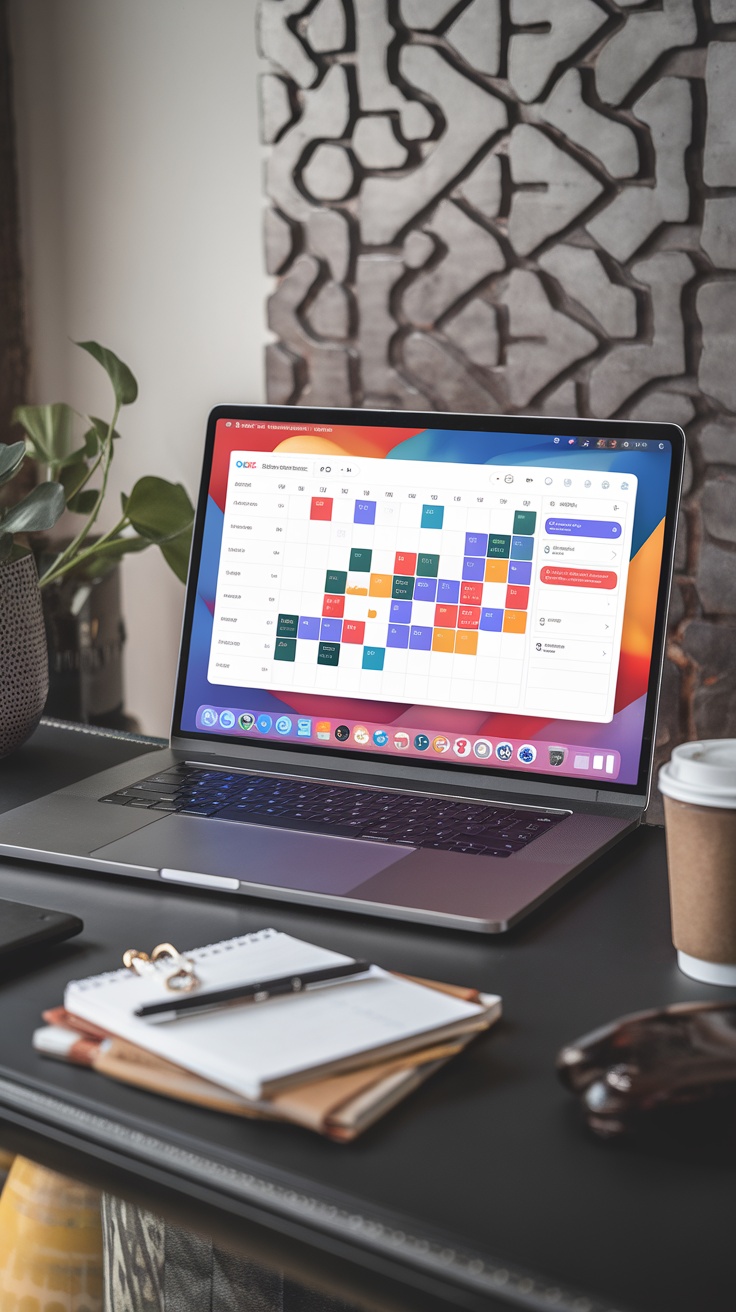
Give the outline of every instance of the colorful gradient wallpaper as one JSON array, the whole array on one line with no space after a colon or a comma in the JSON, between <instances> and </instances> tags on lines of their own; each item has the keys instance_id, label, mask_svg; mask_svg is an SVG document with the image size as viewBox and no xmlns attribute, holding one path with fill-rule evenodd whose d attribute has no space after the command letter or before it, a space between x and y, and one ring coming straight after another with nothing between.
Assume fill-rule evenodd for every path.
<instances>
[{"instance_id":1,"label":"colorful gradient wallpaper","mask_svg":"<svg viewBox=\"0 0 736 1312\"><path fill-rule=\"evenodd\" d=\"M390 735L405 730L412 741L417 734L463 735L544 745L573 743L576 749L617 753L616 784L637 783L664 537L664 523L672 455L669 443L647 443L648 450L595 449L570 451L564 446L552 446L552 434L494 433L461 430L334 426L328 436L294 424L250 423L245 433L220 418L217 424L180 726L182 733L201 733L202 723L197 717L202 704L240 708L275 718L284 714L351 726L358 724L383 725ZM636 474L638 485L614 717L605 725L516 715L366 701L361 698L218 687L207 678L230 455L236 450L462 463L492 466L496 464L582 469L615 475ZM533 772L555 774L540 750ZM318 742L312 735L311 748L341 749L333 734L328 742ZM508 771L510 767L491 757L485 768ZM379 754L394 755L390 741ZM453 763L450 755L442 758L443 766ZM464 765L487 764L472 758ZM357 750L348 739L344 749Z\"/></svg>"}]
</instances>

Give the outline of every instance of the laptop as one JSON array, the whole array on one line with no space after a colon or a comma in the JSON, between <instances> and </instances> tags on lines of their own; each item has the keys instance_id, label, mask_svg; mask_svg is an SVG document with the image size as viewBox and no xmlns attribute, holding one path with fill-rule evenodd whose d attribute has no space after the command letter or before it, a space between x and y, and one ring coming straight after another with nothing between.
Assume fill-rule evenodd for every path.
<instances>
[{"instance_id":1,"label":"laptop","mask_svg":"<svg viewBox=\"0 0 736 1312\"><path fill-rule=\"evenodd\" d=\"M0 854L161 883L297 902L485 933L504 931L638 824L647 805L685 437L674 424L233 405L216 407L209 418L186 599L170 745L72 785L0 817Z\"/></svg>"}]
</instances>

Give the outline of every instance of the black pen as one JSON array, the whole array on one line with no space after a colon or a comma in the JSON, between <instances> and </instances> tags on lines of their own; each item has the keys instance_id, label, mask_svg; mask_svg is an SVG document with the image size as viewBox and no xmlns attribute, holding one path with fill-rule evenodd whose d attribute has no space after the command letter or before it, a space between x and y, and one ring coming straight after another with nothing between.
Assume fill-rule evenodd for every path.
<instances>
[{"instance_id":1,"label":"black pen","mask_svg":"<svg viewBox=\"0 0 736 1312\"><path fill-rule=\"evenodd\" d=\"M202 992L142 1005L134 1011L134 1015L141 1018L174 1019L213 1009L218 1009L232 1002L263 1002L274 996L299 993L315 985L325 983L338 983L366 973L371 970L371 963L360 959L340 965L272 978L248 984L236 985L221 989Z\"/></svg>"}]
</instances>

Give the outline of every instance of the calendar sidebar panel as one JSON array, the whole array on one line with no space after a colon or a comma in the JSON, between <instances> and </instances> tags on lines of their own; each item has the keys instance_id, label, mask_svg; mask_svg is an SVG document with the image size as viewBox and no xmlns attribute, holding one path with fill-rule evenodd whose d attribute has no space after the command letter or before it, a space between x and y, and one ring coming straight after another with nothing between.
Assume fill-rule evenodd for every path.
<instances>
[{"instance_id":1,"label":"calendar sidebar panel","mask_svg":"<svg viewBox=\"0 0 736 1312\"><path fill-rule=\"evenodd\" d=\"M637 479L614 498L586 491L583 479L560 500L549 497L553 471L538 466L522 480L518 469L398 459L337 459L243 450L231 452L208 669L211 684L481 711L498 711L606 723L613 715ZM569 678L567 661L573 660L577 677Z\"/></svg>"}]
</instances>

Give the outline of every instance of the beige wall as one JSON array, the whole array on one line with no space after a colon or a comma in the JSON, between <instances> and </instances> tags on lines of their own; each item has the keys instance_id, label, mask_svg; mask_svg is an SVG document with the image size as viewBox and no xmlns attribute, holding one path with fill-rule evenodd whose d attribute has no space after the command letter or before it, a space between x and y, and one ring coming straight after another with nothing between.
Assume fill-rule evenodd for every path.
<instances>
[{"instance_id":1,"label":"beige wall","mask_svg":"<svg viewBox=\"0 0 736 1312\"><path fill-rule=\"evenodd\" d=\"M95 364L72 345L74 339L94 338L111 347L131 366L140 384L140 399L123 416L107 524L112 524L119 494L146 472L182 481L195 499L206 413L218 401L261 401L266 283L261 260L261 153L258 137L254 0L11 0L22 224L33 401L65 399L87 411L105 415L109 402L106 380ZM153 549L124 563L127 706L148 733L167 734L184 590Z\"/></svg>"}]
</instances>

